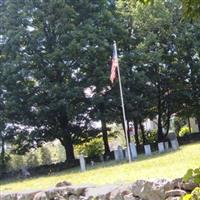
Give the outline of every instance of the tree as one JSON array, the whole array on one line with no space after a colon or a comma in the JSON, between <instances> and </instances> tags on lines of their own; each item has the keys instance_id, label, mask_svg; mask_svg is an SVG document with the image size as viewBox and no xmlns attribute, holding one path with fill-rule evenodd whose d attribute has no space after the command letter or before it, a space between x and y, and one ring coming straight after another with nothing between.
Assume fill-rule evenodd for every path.
<instances>
[{"instance_id":1,"label":"tree","mask_svg":"<svg viewBox=\"0 0 200 200\"><path fill-rule=\"evenodd\" d=\"M136 50L137 45L141 42L143 38L140 34L140 32L135 23L137 20L135 15L136 9L135 4L131 1L118 1L117 7L118 11L122 16L122 25L124 30L126 30L121 37L120 44L121 42L120 48L121 54L120 65L122 76L123 87L124 93L124 98L127 118L127 122L132 121L134 122L135 136L136 144L139 145L138 129L140 125L143 137L143 141L145 144L145 139L144 130L142 124L143 120L148 117L152 117L151 115L150 109L154 103L152 96L153 92L152 87L148 85L149 79L143 71L138 67L140 64L140 57ZM151 101L148 100L151 98Z\"/></svg>"},{"instance_id":2,"label":"tree","mask_svg":"<svg viewBox=\"0 0 200 200\"><path fill-rule=\"evenodd\" d=\"M198 122L199 125L200 123L200 114L199 110L200 104L200 93L199 89L200 85L199 79L200 71L199 46L200 48L199 37L199 33L200 27L197 21L196 23L189 23L185 24L183 28L184 32L183 32L181 37L177 40L178 51L177 52L180 60L187 66L188 70L188 77L187 81L188 83L186 88L185 86L185 91L187 95L184 101L183 109L181 111L180 109L180 114L188 118L192 116L196 118Z\"/></svg>"},{"instance_id":3,"label":"tree","mask_svg":"<svg viewBox=\"0 0 200 200\"><path fill-rule=\"evenodd\" d=\"M70 162L74 160L74 155L73 144L88 136L87 112L87 98L85 98L84 89L86 88L85 81L85 72L94 56L91 57L91 52L95 53L96 45L95 39L100 32L104 22L104 16L109 17L109 13L103 11L110 5L107 1L67 1L62 0L54 1L53 0L43 1L38 0L33 2L21 1L15 2L9 0L5 1L4 20L6 28L5 34L7 38L6 42L4 46L4 50L7 55L6 66L14 72L8 76L6 81L11 83L8 89L13 100L12 108L17 105L20 109L15 110L16 116L21 116L14 122L23 125L24 129L19 132L16 140L20 148L25 143L24 147L30 148L30 140L33 145L41 144L41 141L48 141L57 138L65 148L67 161ZM20 144L21 140L25 141Z\"/></svg>"},{"instance_id":4,"label":"tree","mask_svg":"<svg viewBox=\"0 0 200 200\"><path fill-rule=\"evenodd\" d=\"M182 11L185 18L192 19L197 19L200 15L200 2L197 0L192 0L194 1L188 0L181 0L182 4ZM145 4L152 3L154 3L154 0L136 0Z\"/></svg>"},{"instance_id":5,"label":"tree","mask_svg":"<svg viewBox=\"0 0 200 200\"><path fill-rule=\"evenodd\" d=\"M163 127L166 129L166 134L168 133L170 122L170 118L172 114L178 112L182 107L185 96L185 89L187 84L188 70L187 66L181 63L177 56L177 51L178 46L176 44L177 38L182 37L181 32L182 32L180 19L181 19L180 11L178 2L168 3L164 3L160 1L155 1L153 5L142 9L138 8L138 17L140 21L137 21L140 25L143 20L143 29L141 26L141 35L142 33L144 38L138 47L141 57L141 66L143 70L145 70L147 75L151 80L150 84L155 88L155 99L157 100L157 104L155 108L157 114L158 132L157 130L158 137L158 141L164 141ZM146 15L151 16L146 20Z\"/></svg>"},{"instance_id":6,"label":"tree","mask_svg":"<svg viewBox=\"0 0 200 200\"><path fill-rule=\"evenodd\" d=\"M181 37L184 32L182 28L183 22L181 22L180 5L178 1L172 2L154 1L154 4L147 6L140 4L134 4L130 1L118 1L120 7L123 11L122 15L126 17L127 30L129 30L129 37L132 39L125 43L124 58L128 55L130 56L126 58L126 62L131 66L132 65L132 74L126 72L125 78L130 77L130 81L129 85L124 86L130 90L130 84L134 79L134 73L140 77L134 85L132 92L127 92L126 96L131 95L127 102L131 102L129 110L133 107L133 110L137 113L137 109L138 107L138 113L142 113L143 118L147 116L151 118L157 116L158 130L157 132L158 136L158 141L163 141L169 130L170 122L170 118L172 114L179 111L184 102L183 99L188 96L185 88L187 88L188 69L186 65L181 63L178 59L177 52L178 47L176 43L178 37ZM140 115L136 114L136 119L142 119ZM146 105L143 111L139 105ZM136 93L138 87L140 88L139 93ZM163 133L163 127L166 131L166 134ZM133 101L137 102L135 106ZM134 40L138 41L135 44ZM126 69L131 68L126 66Z\"/></svg>"}]
</instances>

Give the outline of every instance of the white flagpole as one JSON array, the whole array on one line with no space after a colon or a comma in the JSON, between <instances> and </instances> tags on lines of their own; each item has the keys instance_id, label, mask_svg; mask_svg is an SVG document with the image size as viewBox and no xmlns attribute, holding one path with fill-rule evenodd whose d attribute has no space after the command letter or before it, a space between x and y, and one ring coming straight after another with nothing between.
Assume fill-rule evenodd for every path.
<instances>
[{"instance_id":1,"label":"white flagpole","mask_svg":"<svg viewBox=\"0 0 200 200\"><path fill-rule=\"evenodd\" d=\"M125 111L124 105L123 94L121 80L119 65L119 64L118 62L117 68L118 74L119 84L120 92L121 102L122 110L124 125L126 138L127 148L128 154L128 158L129 162L131 162L131 158L130 147L128 139L127 125ZM114 50L116 53L117 58L118 58L117 53L117 48L115 40L113 45L114 49Z\"/></svg>"}]
</instances>

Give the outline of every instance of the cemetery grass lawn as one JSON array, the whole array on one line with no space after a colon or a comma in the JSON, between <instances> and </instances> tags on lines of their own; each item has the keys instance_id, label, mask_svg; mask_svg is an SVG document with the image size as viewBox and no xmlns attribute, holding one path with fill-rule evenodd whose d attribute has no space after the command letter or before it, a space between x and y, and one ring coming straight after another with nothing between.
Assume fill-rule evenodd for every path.
<instances>
[{"instance_id":1,"label":"cemetery grass lawn","mask_svg":"<svg viewBox=\"0 0 200 200\"><path fill-rule=\"evenodd\" d=\"M0 181L0 192L16 191L20 191L40 189L46 189L52 187L54 187L57 183L65 180L70 182L75 185L76 184L94 184L98 185L109 184L117 184L133 182L139 179L144 179L167 178L171 179L175 178L182 177L189 168L195 168L200 166L200 142L181 146L180 150L168 152L160 155L156 153L151 157L148 158L141 154L138 159L130 164L126 162L118 163L113 161L102 164L98 164L93 167L88 167L86 172L82 173L80 172L79 168L74 168L70 170L54 173L50 175L31 178L24 180L8 180Z\"/></svg>"}]
</instances>

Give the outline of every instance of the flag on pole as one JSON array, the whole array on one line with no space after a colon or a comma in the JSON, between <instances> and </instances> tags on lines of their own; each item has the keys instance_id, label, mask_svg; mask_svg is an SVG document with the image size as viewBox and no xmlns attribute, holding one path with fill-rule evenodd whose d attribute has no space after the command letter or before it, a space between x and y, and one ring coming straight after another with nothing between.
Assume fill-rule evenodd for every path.
<instances>
[{"instance_id":1,"label":"flag on pole","mask_svg":"<svg viewBox=\"0 0 200 200\"><path fill-rule=\"evenodd\" d=\"M117 72L118 62L117 49L116 44L114 41L113 50L113 55L112 59L111 68L110 81L113 83L117 76Z\"/></svg>"},{"instance_id":2,"label":"flag on pole","mask_svg":"<svg viewBox=\"0 0 200 200\"><path fill-rule=\"evenodd\" d=\"M111 68L110 81L113 83L117 76L118 74L119 84L120 94L121 100L122 112L123 116L123 120L125 127L126 143L127 143L128 159L130 163L131 161L131 156L130 147L128 139L127 124L125 112L125 110L123 96L122 86L121 81L120 70L118 61L117 50L116 42L114 42L113 47L113 55L112 59Z\"/></svg>"}]
</instances>

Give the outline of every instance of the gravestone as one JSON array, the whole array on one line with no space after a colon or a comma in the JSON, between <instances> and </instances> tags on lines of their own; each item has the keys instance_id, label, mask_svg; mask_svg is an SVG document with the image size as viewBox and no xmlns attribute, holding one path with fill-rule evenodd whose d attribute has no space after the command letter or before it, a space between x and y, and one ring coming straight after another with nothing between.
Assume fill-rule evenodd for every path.
<instances>
[{"instance_id":1,"label":"gravestone","mask_svg":"<svg viewBox=\"0 0 200 200\"><path fill-rule=\"evenodd\" d=\"M149 145L144 145L145 155L147 156L151 156L152 154L151 150L151 146Z\"/></svg>"},{"instance_id":2,"label":"gravestone","mask_svg":"<svg viewBox=\"0 0 200 200\"><path fill-rule=\"evenodd\" d=\"M165 151L164 144L165 143L162 142L158 143L158 147L159 153L163 153Z\"/></svg>"},{"instance_id":3,"label":"gravestone","mask_svg":"<svg viewBox=\"0 0 200 200\"><path fill-rule=\"evenodd\" d=\"M92 167L95 166L95 163L92 159L90 163Z\"/></svg>"},{"instance_id":4,"label":"gravestone","mask_svg":"<svg viewBox=\"0 0 200 200\"><path fill-rule=\"evenodd\" d=\"M21 167L20 174L22 178L25 178L30 177L31 174L30 173L24 166L22 169Z\"/></svg>"},{"instance_id":5,"label":"gravestone","mask_svg":"<svg viewBox=\"0 0 200 200\"><path fill-rule=\"evenodd\" d=\"M177 138L175 139L177 146L178 149L179 147L179 143Z\"/></svg>"},{"instance_id":6,"label":"gravestone","mask_svg":"<svg viewBox=\"0 0 200 200\"><path fill-rule=\"evenodd\" d=\"M169 142L167 140L165 143L164 141L165 150L168 151L169 149Z\"/></svg>"},{"instance_id":7,"label":"gravestone","mask_svg":"<svg viewBox=\"0 0 200 200\"><path fill-rule=\"evenodd\" d=\"M121 146L118 146L119 158L119 160L124 160L124 155L123 150Z\"/></svg>"},{"instance_id":8,"label":"gravestone","mask_svg":"<svg viewBox=\"0 0 200 200\"><path fill-rule=\"evenodd\" d=\"M114 155L115 161L119 161L120 159L119 151L118 150L114 150Z\"/></svg>"},{"instance_id":9,"label":"gravestone","mask_svg":"<svg viewBox=\"0 0 200 200\"><path fill-rule=\"evenodd\" d=\"M79 157L80 163L80 167L82 172L86 171L86 164L84 156L81 154Z\"/></svg>"},{"instance_id":10,"label":"gravestone","mask_svg":"<svg viewBox=\"0 0 200 200\"><path fill-rule=\"evenodd\" d=\"M128 155L128 151L126 147L124 149L125 159L128 160L129 160Z\"/></svg>"},{"instance_id":11,"label":"gravestone","mask_svg":"<svg viewBox=\"0 0 200 200\"><path fill-rule=\"evenodd\" d=\"M100 155L99 158L102 163L104 163L104 159L103 155Z\"/></svg>"},{"instance_id":12,"label":"gravestone","mask_svg":"<svg viewBox=\"0 0 200 200\"><path fill-rule=\"evenodd\" d=\"M173 150L177 150L179 147L178 140L176 139L172 139L174 140L170 140L171 146Z\"/></svg>"},{"instance_id":13,"label":"gravestone","mask_svg":"<svg viewBox=\"0 0 200 200\"><path fill-rule=\"evenodd\" d=\"M131 158L134 159L138 158L137 157L137 152L136 145L134 143L130 143L129 147L130 145L130 148Z\"/></svg>"}]
</instances>

